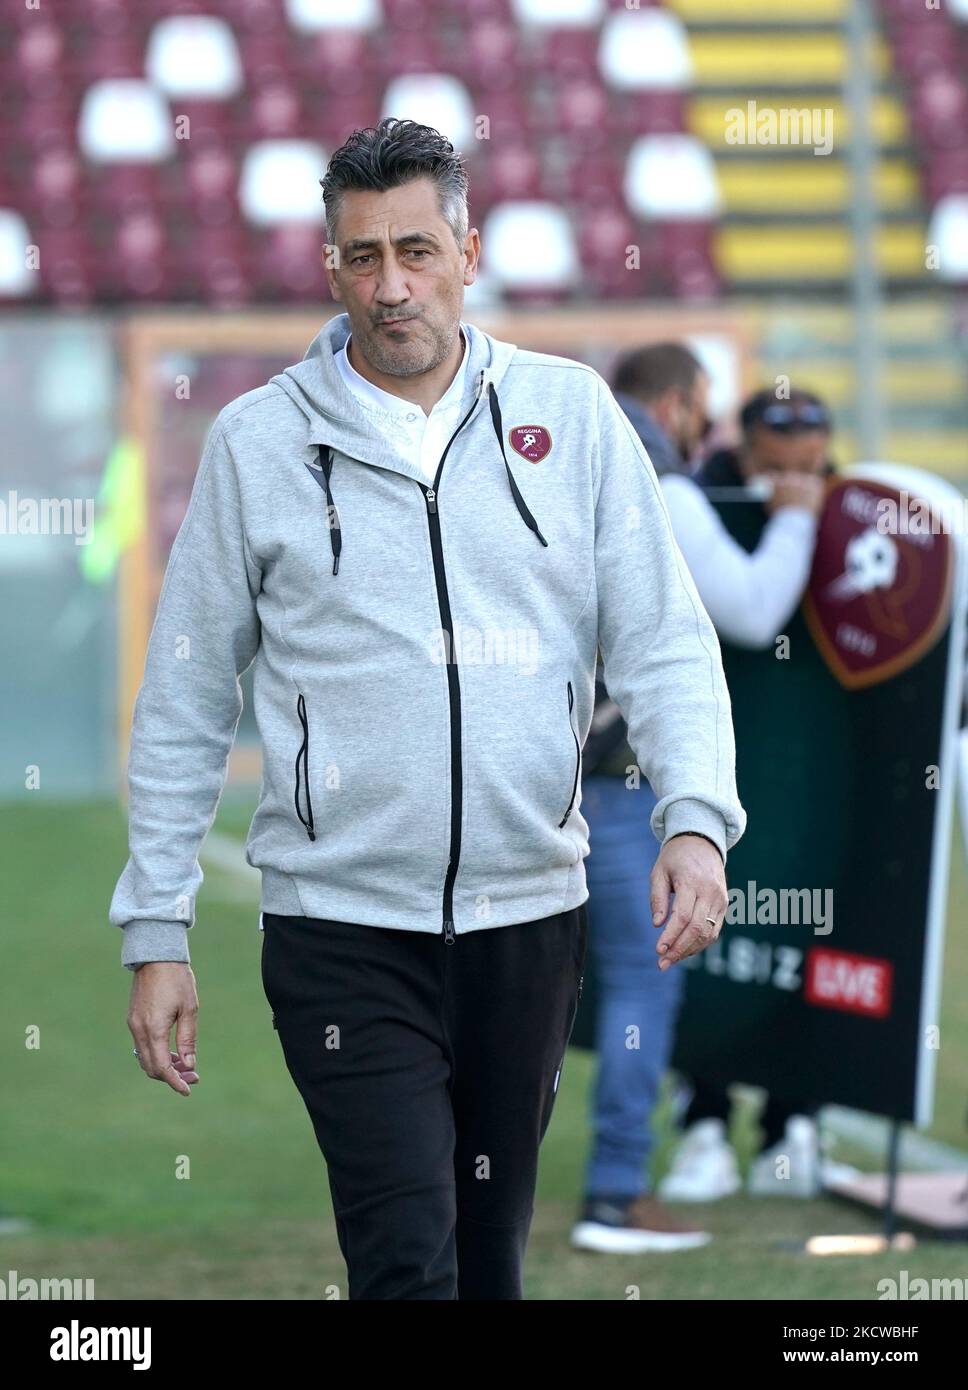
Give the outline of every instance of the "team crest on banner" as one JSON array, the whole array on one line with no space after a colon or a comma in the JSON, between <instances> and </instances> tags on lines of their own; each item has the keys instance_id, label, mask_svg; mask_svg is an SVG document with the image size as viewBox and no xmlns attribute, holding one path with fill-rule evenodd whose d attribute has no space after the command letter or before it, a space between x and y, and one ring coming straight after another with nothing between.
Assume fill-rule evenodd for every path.
<instances>
[{"instance_id":1,"label":"team crest on banner","mask_svg":"<svg viewBox=\"0 0 968 1390\"><path fill-rule=\"evenodd\" d=\"M552 446L552 440L549 432L545 427L534 425L513 427L509 433L509 440L513 449L519 454L535 464L548 454Z\"/></svg>"},{"instance_id":2,"label":"team crest on banner","mask_svg":"<svg viewBox=\"0 0 968 1390\"><path fill-rule=\"evenodd\" d=\"M932 646L946 624L951 593L953 562L951 540L926 502L913 519L899 490L871 479L840 478L831 484L819 522L817 542L809 584L803 600L804 615L814 641L836 679L848 690L875 685L909 668Z\"/></svg>"}]
</instances>

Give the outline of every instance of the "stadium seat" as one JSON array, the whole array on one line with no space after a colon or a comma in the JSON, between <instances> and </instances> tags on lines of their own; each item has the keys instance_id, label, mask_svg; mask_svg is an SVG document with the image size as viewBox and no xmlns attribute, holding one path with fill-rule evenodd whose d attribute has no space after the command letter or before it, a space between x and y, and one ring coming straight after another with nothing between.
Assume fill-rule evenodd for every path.
<instances>
[{"instance_id":1,"label":"stadium seat","mask_svg":"<svg viewBox=\"0 0 968 1390\"><path fill-rule=\"evenodd\" d=\"M445 73L405 75L391 80L384 92L380 116L395 116L412 119L430 125L446 136L458 150L471 144L475 137L473 108L467 88L457 79Z\"/></svg>"},{"instance_id":2,"label":"stadium seat","mask_svg":"<svg viewBox=\"0 0 968 1390\"><path fill-rule=\"evenodd\" d=\"M511 0L511 10L517 25L560 29L578 27L590 28L599 24L605 16L606 6L603 0Z\"/></svg>"},{"instance_id":3,"label":"stadium seat","mask_svg":"<svg viewBox=\"0 0 968 1390\"><path fill-rule=\"evenodd\" d=\"M636 216L663 221L693 219L708 220L717 217L721 210L721 197L713 158L708 148L691 135L648 135L636 141L630 150L626 167L624 190L626 202Z\"/></svg>"},{"instance_id":4,"label":"stadium seat","mask_svg":"<svg viewBox=\"0 0 968 1390\"><path fill-rule=\"evenodd\" d=\"M177 16L159 22L151 31L145 56L145 74L154 85L171 97L226 98L236 95L242 88L243 78L238 48L230 26L225 20L211 16Z\"/></svg>"},{"instance_id":5,"label":"stadium seat","mask_svg":"<svg viewBox=\"0 0 968 1390\"><path fill-rule=\"evenodd\" d=\"M634 226L625 209L618 204L599 204L578 217L579 248L585 291L589 295L607 298L635 298L643 293L642 273L628 267L628 248L637 242Z\"/></svg>"},{"instance_id":6,"label":"stadium seat","mask_svg":"<svg viewBox=\"0 0 968 1390\"><path fill-rule=\"evenodd\" d=\"M235 157L225 150L214 147L191 152L184 166L185 192L193 217L206 226L222 226L239 215L237 201L238 169Z\"/></svg>"},{"instance_id":7,"label":"stadium seat","mask_svg":"<svg viewBox=\"0 0 968 1390\"><path fill-rule=\"evenodd\" d=\"M488 271L505 295L541 293L551 295L570 293L580 282L580 262L570 221L564 209L550 202L522 201L498 205L487 215L482 233Z\"/></svg>"},{"instance_id":8,"label":"stadium seat","mask_svg":"<svg viewBox=\"0 0 968 1390\"><path fill-rule=\"evenodd\" d=\"M43 298L63 305L82 306L92 302L97 294L96 259L87 235L75 228L66 229L46 228L37 236L40 255L40 293Z\"/></svg>"},{"instance_id":9,"label":"stadium seat","mask_svg":"<svg viewBox=\"0 0 968 1390\"><path fill-rule=\"evenodd\" d=\"M5 55L3 61L4 78L11 81L20 81L33 96L56 95L63 81L66 47L63 31L44 19L21 33L16 43L11 45L9 61Z\"/></svg>"},{"instance_id":10,"label":"stadium seat","mask_svg":"<svg viewBox=\"0 0 968 1390\"><path fill-rule=\"evenodd\" d=\"M665 221L657 226L659 252L663 275L668 278L664 288L666 293L678 298L703 300L713 298L721 292L721 281L715 267L712 243L714 223L691 220L681 222Z\"/></svg>"},{"instance_id":11,"label":"stadium seat","mask_svg":"<svg viewBox=\"0 0 968 1390\"><path fill-rule=\"evenodd\" d=\"M260 296L297 302L308 301L316 302L327 296L326 278L322 262L323 238L318 226L304 222L281 224L267 231L262 237L259 255L259 280Z\"/></svg>"},{"instance_id":12,"label":"stadium seat","mask_svg":"<svg viewBox=\"0 0 968 1390\"><path fill-rule=\"evenodd\" d=\"M548 196L574 207L576 214L583 216L598 204L624 206L623 185L625 161L624 152L617 147L570 155L553 170L547 170L544 180Z\"/></svg>"},{"instance_id":13,"label":"stadium seat","mask_svg":"<svg viewBox=\"0 0 968 1390\"><path fill-rule=\"evenodd\" d=\"M599 69L608 85L620 91L667 89L678 90L689 86L694 78L686 30L677 16L663 9L613 12L603 25L598 56Z\"/></svg>"},{"instance_id":14,"label":"stadium seat","mask_svg":"<svg viewBox=\"0 0 968 1390\"><path fill-rule=\"evenodd\" d=\"M536 70L558 82L565 82L594 76L597 71L598 31L596 27L583 28L576 27L550 30L538 36L532 63Z\"/></svg>"},{"instance_id":15,"label":"stadium seat","mask_svg":"<svg viewBox=\"0 0 968 1390\"><path fill-rule=\"evenodd\" d=\"M328 90L321 101L315 108L310 127L323 142L333 148L343 143L350 131L374 126L380 118L376 91L368 85L353 96Z\"/></svg>"},{"instance_id":16,"label":"stadium seat","mask_svg":"<svg viewBox=\"0 0 968 1390\"><path fill-rule=\"evenodd\" d=\"M284 0L284 10L287 21L294 29L307 33L341 29L356 30L376 30L381 26L383 18L380 0L341 0L337 6L330 0Z\"/></svg>"},{"instance_id":17,"label":"stadium seat","mask_svg":"<svg viewBox=\"0 0 968 1390\"><path fill-rule=\"evenodd\" d=\"M685 91L665 90L641 90L617 93L611 92L606 118L609 138L629 141L646 134L682 133L687 127L686 113L687 95ZM690 97L690 110L695 105Z\"/></svg>"},{"instance_id":18,"label":"stadium seat","mask_svg":"<svg viewBox=\"0 0 968 1390\"><path fill-rule=\"evenodd\" d=\"M437 32L428 30L413 30L403 28L385 32L379 45L374 46L374 69L380 84L408 74L447 74L449 81L456 81L455 76L449 71L449 47Z\"/></svg>"},{"instance_id":19,"label":"stadium seat","mask_svg":"<svg viewBox=\"0 0 968 1390\"><path fill-rule=\"evenodd\" d=\"M239 201L242 212L251 224L264 227L291 222L320 222L324 218L319 181L325 170L327 157L320 145L310 141L263 141L252 146L245 152L239 186Z\"/></svg>"},{"instance_id":20,"label":"stadium seat","mask_svg":"<svg viewBox=\"0 0 968 1390\"><path fill-rule=\"evenodd\" d=\"M128 161L160 161L171 157L175 144L171 116L162 95L147 82L135 79L108 79L94 84L87 90L82 103L78 125L78 140L84 156L93 162Z\"/></svg>"},{"instance_id":21,"label":"stadium seat","mask_svg":"<svg viewBox=\"0 0 968 1390\"><path fill-rule=\"evenodd\" d=\"M968 193L968 150L964 149L935 152L930 155L922 172L922 181L927 202L932 206L948 195Z\"/></svg>"},{"instance_id":22,"label":"stadium seat","mask_svg":"<svg viewBox=\"0 0 968 1390\"><path fill-rule=\"evenodd\" d=\"M369 46L367 35L363 30L333 29L299 38L293 60L293 71L308 90L323 94L344 97L351 94L358 94L370 101L374 100L373 87L377 66Z\"/></svg>"},{"instance_id":23,"label":"stadium seat","mask_svg":"<svg viewBox=\"0 0 968 1390\"><path fill-rule=\"evenodd\" d=\"M53 148L77 150L78 102L68 96L36 101L25 100L17 104L18 135L16 144L9 140L0 148L7 160L22 153L28 161L42 151Z\"/></svg>"},{"instance_id":24,"label":"stadium seat","mask_svg":"<svg viewBox=\"0 0 968 1390\"><path fill-rule=\"evenodd\" d=\"M928 233L928 247L937 247L938 255L937 275L946 281L968 282L968 193L959 193L943 198L934 209L930 221Z\"/></svg>"},{"instance_id":25,"label":"stadium seat","mask_svg":"<svg viewBox=\"0 0 968 1390\"><path fill-rule=\"evenodd\" d=\"M268 139L297 138L307 136L311 131L297 85L290 82L273 80L255 87L240 105L241 138L247 143Z\"/></svg>"},{"instance_id":26,"label":"stadium seat","mask_svg":"<svg viewBox=\"0 0 968 1390\"><path fill-rule=\"evenodd\" d=\"M524 62L520 32L511 25L497 20L488 20L470 27L463 35L461 42L448 50L448 70L468 83L501 88L514 79Z\"/></svg>"},{"instance_id":27,"label":"stadium seat","mask_svg":"<svg viewBox=\"0 0 968 1390\"><path fill-rule=\"evenodd\" d=\"M939 148L959 148L964 145L968 128L968 88L952 71L934 70L921 79L911 92L911 120L919 140L925 144Z\"/></svg>"},{"instance_id":28,"label":"stadium seat","mask_svg":"<svg viewBox=\"0 0 968 1390\"><path fill-rule=\"evenodd\" d=\"M596 75L590 78L578 78L555 86L546 119L546 130L564 138L576 158L604 148L609 141L609 97Z\"/></svg>"},{"instance_id":29,"label":"stadium seat","mask_svg":"<svg viewBox=\"0 0 968 1390\"><path fill-rule=\"evenodd\" d=\"M505 144L499 143L473 181L475 207L492 206L497 203L519 200L534 200L542 194L542 167L535 145L519 141Z\"/></svg>"},{"instance_id":30,"label":"stadium seat","mask_svg":"<svg viewBox=\"0 0 968 1390\"><path fill-rule=\"evenodd\" d=\"M11 299L23 298L35 293L38 287L36 271L29 268L27 261L27 247L31 244L31 234L26 221L17 210L0 207L0 297Z\"/></svg>"}]
</instances>

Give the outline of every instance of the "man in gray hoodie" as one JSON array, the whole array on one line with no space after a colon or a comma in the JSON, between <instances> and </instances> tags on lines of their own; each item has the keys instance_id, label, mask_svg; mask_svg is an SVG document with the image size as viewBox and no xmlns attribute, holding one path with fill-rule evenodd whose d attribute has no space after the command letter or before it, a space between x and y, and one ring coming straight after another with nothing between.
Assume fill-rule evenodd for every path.
<instances>
[{"instance_id":1,"label":"man in gray hoodie","mask_svg":"<svg viewBox=\"0 0 968 1390\"><path fill-rule=\"evenodd\" d=\"M466 171L450 144L430 128L390 118L351 137L331 159L324 182L329 288L347 310L326 324L301 362L224 407L212 427L162 587L134 716L128 768L130 855L111 901L110 922L124 930L122 962L135 972L128 1020L143 1071L185 1096L196 1081L197 995L186 942L202 877L196 855L214 815L241 709L239 675L254 663L254 706L263 754L263 781L245 853L262 874L262 978L287 1066L304 1100L325 1158L351 1299L518 1299L538 1162L579 997L586 936L588 826L581 815L580 750L590 727L598 649L635 753L658 798L651 825L662 846L651 883L660 970L716 939L727 907L724 859L746 824L736 793L731 715L716 636L678 552L649 458L600 376L584 364L503 343L462 320L463 288L475 279L481 240L468 224Z\"/></svg>"}]
</instances>

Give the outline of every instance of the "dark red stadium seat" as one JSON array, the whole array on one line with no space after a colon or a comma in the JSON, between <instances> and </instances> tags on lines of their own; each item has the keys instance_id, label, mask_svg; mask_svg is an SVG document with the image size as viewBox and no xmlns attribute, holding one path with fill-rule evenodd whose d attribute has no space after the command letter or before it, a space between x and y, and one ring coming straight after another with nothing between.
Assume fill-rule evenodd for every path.
<instances>
[{"instance_id":1,"label":"dark red stadium seat","mask_svg":"<svg viewBox=\"0 0 968 1390\"><path fill-rule=\"evenodd\" d=\"M590 207L576 219L580 257L588 293L607 298L635 298L643 293L643 274L627 266L628 247L636 241L635 226L621 204L600 203L597 207Z\"/></svg>"},{"instance_id":2,"label":"dark red stadium seat","mask_svg":"<svg viewBox=\"0 0 968 1390\"><path fill-rule=\"evenodd\" d=\"M86 235L76 229L47 228L40 233L31 230L39 249L39 274L43 294L57 303L75 306L85 305L93 301L96 291L95 256Z\"/></svg>"},{"instance_id":3,"label":"dark red stadium seat","mask_svg":"<svg viewBox=\"0 0 968 1390\"><path fill-rule=\"evenodd\" d=\"M714 266L712 251L713 224L709 222L687 220L678 222L664 222L656 224L662 268L668 279L669 291L679 297L700 299L712 297L719 293L720 281Z\"/></svg>"},{"instance_id":4,"label":"dark red stadium seat","mask_svg":"<svg viewBox=\"0 0 968 1390\"><path fill-rule=\"evenodd\" d=\"M929 73L918 82L911 92L911 113L912 123L919 140L923 144L941 148L962 148L968 136L968 88L952 71L936 70Z\"/></svg>"},{"instance_id":5,"label":"dark red stadium seat","mask_svg":"<svg viewBox=\"0 0 968 1390\"><path fill-rule=\"evenodd\" d=\"M378 67L377 58L365 32L348 29L334 29L312 36L304 36L297 44L294 59L294 70L302 84L318 94L337 93L343 95L365 92L368 101L378 101L378 95L372 88Z\"/></svg>"},{"instance_id":6,"label":"dark red stadium seat","mask_svg":"<svg viewBox=\"0 0 968 1390\"><path fill-rule=\"evenodd\" d=\"M685 130L685 112L686 94L678 91L656 91L613 93L607 112L608 130L612 136L635 137L641 135L675 133Z\"/></svg>"},{"instance_id":7,"label":"dark red stadium seat","mask_svg":"<svg viewBox=\"0 0 968 1390\"><path fill-rule=\"evenodd\" d=\"M428 29L416 30L397 29L383 33L383 41L375 51L377 79L385 82L399 76L411 73L447 73L449 69L446 46L442 42L438 32Z\"/></svg>"},{"instance_id":8,"label":"dark red stadium seat","mask_svg":"<svg viewBox=\"0 0 968 1390\"><path fill-rule=\"evenodd\" d=\"M273 298L280 298L292 302L317 302L325 291L326 281L321 257L323 240L319 226L312 224L298 223L278 226L261 235L259 251L259 287L262 292Z\"/></svg>"},{"instance_id":9,"label":"dark red stadium seat","mask_svg":"<svg viewBox=\"0 0 968 1390\"><path fill-rule=\"evenodd\" d=\"M947 194L958 193L968 193L968 149L963 149L936 151L929 154L922 171L922 182L926 201L932 205L936 203Z\"/></svg>"},{"instance_id":10,"label":"dark red stadium seat","mask_svg":"<svg viewBox=\"0 0 968 1390\"><path fill-rule=\"evenodd\" d=\"M593 77L598 74L597 59L599 40L599 28L595 27L554 29L539 37L536 43L534 61L536 70L552 75L559 80L583 77Z\"/></svg>"}]
</instances>

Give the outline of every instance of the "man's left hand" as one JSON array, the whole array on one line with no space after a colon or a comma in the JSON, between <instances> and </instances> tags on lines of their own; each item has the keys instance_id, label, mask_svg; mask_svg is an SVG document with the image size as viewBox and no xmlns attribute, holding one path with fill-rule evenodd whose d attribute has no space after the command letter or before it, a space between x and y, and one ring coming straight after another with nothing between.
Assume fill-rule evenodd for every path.
<instances>
[{"instance_id":1,"label":"man's left hand","mask_svg":"<svg viewBox=\"0 0 968 1390\"><path fill-rule=\"evenodd\" d=\"M674 909L657 944L660 970L665 970L680 960L700 952L719 936L728 901L723 860L716 846L702 835L680 834L669 839L662 847L651 876L651 902L654 926L659 927L669 915L670 893L675 895Z\"/></svg>"}]
</instances>

